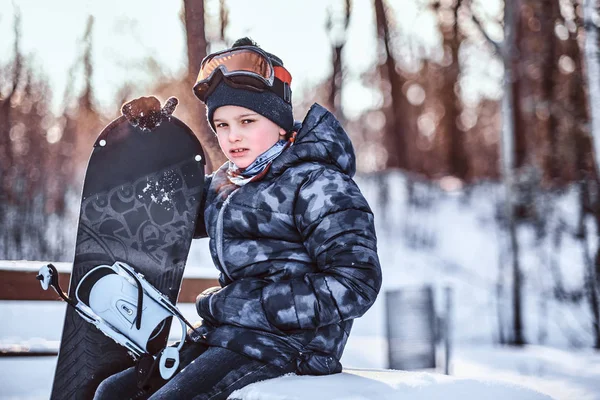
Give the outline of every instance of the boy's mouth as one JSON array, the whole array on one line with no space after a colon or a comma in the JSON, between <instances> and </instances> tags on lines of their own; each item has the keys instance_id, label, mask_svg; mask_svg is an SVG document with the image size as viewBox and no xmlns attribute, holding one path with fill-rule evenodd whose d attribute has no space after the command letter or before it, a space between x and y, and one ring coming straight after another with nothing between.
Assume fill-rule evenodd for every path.
<instances>
[{"instance_id":1,"label":"boy's mouth","mask_svg":"<svg viewBox=\"0 0 600 400\"><path fill-rule=\"evenodd\" d=\"M238 148L230 150L230 154L235 157L238 157L246 154L249 150L250 149L244 148Z\"/></svg>"}]
</instances>

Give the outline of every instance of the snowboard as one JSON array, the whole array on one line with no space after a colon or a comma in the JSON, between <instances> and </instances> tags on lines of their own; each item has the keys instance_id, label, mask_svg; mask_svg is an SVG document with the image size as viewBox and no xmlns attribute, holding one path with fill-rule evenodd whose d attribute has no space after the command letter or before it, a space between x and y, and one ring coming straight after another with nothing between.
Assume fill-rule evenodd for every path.
<instances>
[{"instance_id":1,"label":"snowboard","mask_svg":"<svg viewBox=\"0 0 600 400\"><path fill-rule=\"evenodd\" d=\"M69 289L69 297L73 298L78 283L85 274L98 265L111 265L116 261L123 261L131 266L174 303L177 299L200 205L204 181L205 160L203 150L195 134L181 121L171 115L178 101L171 97L163 109L154 97L137 99L123 106L122 115L104 128L95 141L84 179L73 266ZM91 324L83 320L72 307L67 307L51 395L51 399L92 399L99 384L107 377L135 364L125 348L117 344ZM160 333L160 344L166 344L170 327L168 323Z\"/></svg>"}]
</instances>

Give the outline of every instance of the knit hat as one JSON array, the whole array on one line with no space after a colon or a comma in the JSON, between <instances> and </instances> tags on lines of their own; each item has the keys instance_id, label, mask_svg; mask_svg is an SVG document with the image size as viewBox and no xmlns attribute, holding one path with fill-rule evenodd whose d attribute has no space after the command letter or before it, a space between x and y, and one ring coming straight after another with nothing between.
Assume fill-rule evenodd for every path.
<instances>
[{"instance_id":1,"label":"knit hat","mask_svg":"<svg viewBox=\"0 0 600 400\"><path fill-rule=\"evenodd\" d=\"M291 104L285 102L281 97L270 91L257 92L230 87L225 81L221 81L215 89L206 100L207 114L207 118L213 130L216 131L213 120L213 116L216 109L222 106L229 105L241 106L251 110L267 118L289 133L292 130L294 122L292 108Z\"/></svg>"},{"instance_id":2,"label":"knit hat","mask_svg":"<svg viewBox=\"0 0 600 400\"><path fill-rule=\"evenodd\" d=\"M231 87L225 80L221 80L215 89L206 99L207 119L214 132L216 132L213 120L213 116L216 109L222 106L229 105L240 106L251 110L267 118L288 132L292 132L294 123L292 105L285 100L273 91L267 90L260 92ZM258 47L255 42L248 38L243 38L236 41L232 47L252 45ZM281 59L267 52L273 65L283 66Z\"/></svg>"}]
</instances>

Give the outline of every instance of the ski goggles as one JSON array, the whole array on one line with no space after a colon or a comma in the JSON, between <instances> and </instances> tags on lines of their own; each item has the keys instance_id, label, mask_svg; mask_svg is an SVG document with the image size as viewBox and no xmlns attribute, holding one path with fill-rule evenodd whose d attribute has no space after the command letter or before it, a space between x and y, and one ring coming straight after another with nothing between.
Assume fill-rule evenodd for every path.
<instances>
[{"instance_id":1,"label":"ski goggles","mask_svg":"<svg viewBox=\"0 0 600 400\"><path fill-rule=\"evenodd\" d=\"M196 96L204 102L217 85L220 79L225 79L232 87L261 92L267 90L273 91L285 101L291 104L291 75L283 66L274 65L267 53L254 46L241 46L211 54L203 59L197 79L193 89Z\"/></svg>"}]
</instances>

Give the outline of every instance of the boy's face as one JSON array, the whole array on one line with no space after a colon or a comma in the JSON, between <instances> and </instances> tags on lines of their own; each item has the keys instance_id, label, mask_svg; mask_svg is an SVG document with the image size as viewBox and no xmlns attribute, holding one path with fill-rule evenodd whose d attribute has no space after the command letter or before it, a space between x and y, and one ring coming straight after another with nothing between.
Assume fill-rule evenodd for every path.
<instances>
[{"instance_id":1,"label":"boy's face","mask_svg":"<svg viewBox=\"0 0 600 400\"><path fill-rule=\"evenodd\" d=\"M271 147L279 140L285 138L285 130L267 118L249 109L238 106L228 105L217 108L213 115L213 119L220 147L229 160L235 163L238 168L246 168L261 154Z\"/></svg>"}]
</instances>

